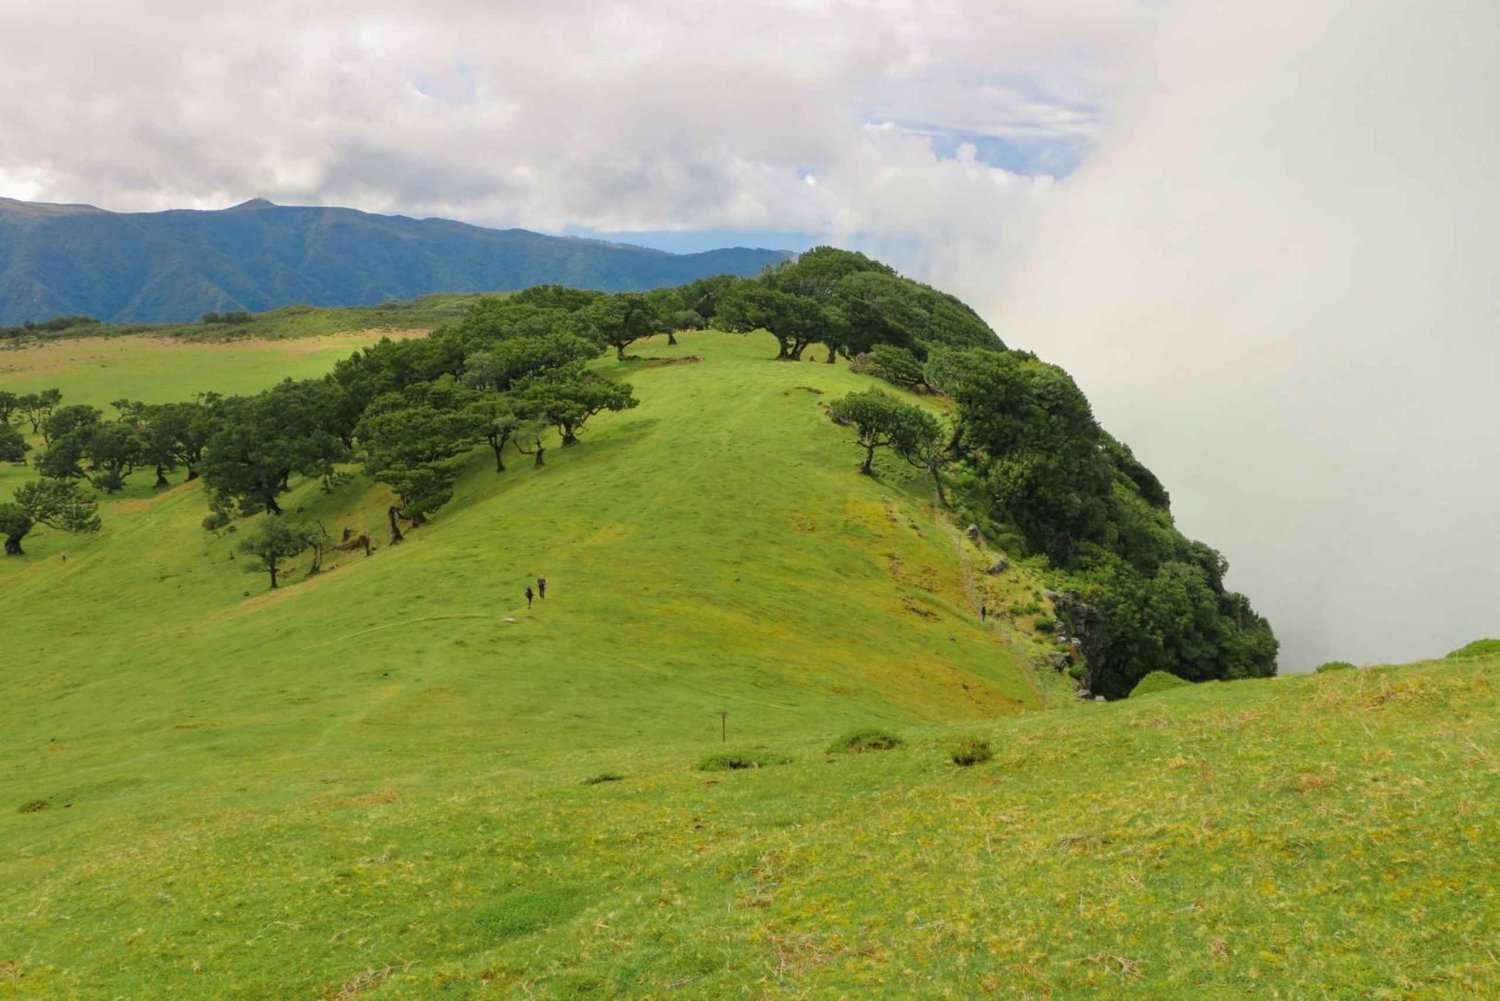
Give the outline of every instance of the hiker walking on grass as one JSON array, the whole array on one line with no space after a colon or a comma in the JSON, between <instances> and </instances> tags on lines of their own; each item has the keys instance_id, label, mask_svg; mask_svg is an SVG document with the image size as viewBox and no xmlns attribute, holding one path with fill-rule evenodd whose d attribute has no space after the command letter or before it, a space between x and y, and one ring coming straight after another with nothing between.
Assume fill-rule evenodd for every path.
<instances>
[{"instance_id":1,"label":"hiker walking on grass","mask_svg":"<svg viewBox=\"0 0 1500 1001\"><path fill-rule=\"evenodd\" d=\"M533 591L529 584L525 589L525 597L527 601L528 610L532 607Z\"/></svg>"},{"instance_id":2,"label":"hiker walking on grass","mask_svg":"<svg viewBox=\"0 0 1500 1001\"><path fill-rule=\"evenodd\" d=\"M981 622L985 622L987 617L987 607L981 604L980 613Z\"/></svg>"},{"instance_id":3,"label":"hiker walking on grass","mask_svg":"<svg viewBox=\"0 0 1500 1001\"><path fill-rule=\"evenodd\" d=\"M537 579L537 593L540 598L545 599L546 593L546 580L545 576L539 576Z\"/></svg>"}]
</instances>

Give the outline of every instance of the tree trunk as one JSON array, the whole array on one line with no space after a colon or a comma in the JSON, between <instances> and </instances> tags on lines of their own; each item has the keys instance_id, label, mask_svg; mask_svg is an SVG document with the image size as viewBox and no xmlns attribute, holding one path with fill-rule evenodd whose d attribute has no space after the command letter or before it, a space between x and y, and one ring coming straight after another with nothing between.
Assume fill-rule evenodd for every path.
<instances>
[{"instance_id":1,"label":"tree trunk","mask_svg":"<svg viewBox=\"0 0 1500 1001\"><path fill-rule=\"evenodd\" d=\"M668 340L668 346L676 346L678 343L672 330L666 331Z\"/></svg>"},{"instance_id":2,"label":"tree trunk","mask_svg":"<svg viewBox=\"0 0 1500 1001\"><path fill-rule=\"evenodd\" d=\"M427 520L424 514L419 511L414 513L410 518L411 526L414 529L422 526L426 524Z\"/></svg>"},{"instance_id":3,"label":"tree trunk","mask_svg":"<svg viewBox=\"0 0 1500 1001\"><path fill-rule=\"evenodd\" d=\"M274 561L268 565L270 580L270 589L277 589L278 585L278 573L279 569Z\"/></svg>"},{"instance_id":4,"label":"tree trunk","mask_svg":"<svg viewBox=\"0 0 1500 1001\"><path fill-rule=\"evenodd\" d=\"M393 545L398 544L403 541L404 537L399 527L398 520L399 507L393 505L388 508L388 517L392 535L391 544Z\"/></svg>"},{"instance_id":5,"label":"tree trunk","mask_svg":"<svg viewBox=\"0 0 1500 1001\"><path fill-rule=\"evenodd\" d=\"M859 472L864 475L873 475L872 468L872 464L875 451L875 445L867 445L867 452L865 457L859 468Z\"/></svg>"},{"instance_id":6,"label":"tree trunk","mask_svg":"<svg viewBox=\"0 0 1500 1001\"><path fill-rule=\"evenodd\" d=\"M945 509L952 509L946 495L940 469L936 464L931 464L929 468L935 484L940 505Z\"/></svg>"},{"instance_id":7,"label":"tree trunk","mask_svg":"<svg viewBox=\"0 0 1500 1001\"><path fill-rule=\"evenodd\" d=\"M505 468L503 464L502 453L504 445L503 441L498 442L492 437L487 439L494 453L495 458L496 472L499 473L504 472Z\"/></svg>"},{"instance_id":8,"label":"tree trunk","mask_svg":"<svg viewBox=\"0 0 1500 1001\"><path fill-rule=\"evenodd\" d=\"M4 553L8 556L19 556L24 555L21 543L24 536L16 535L8 535L5 542L4 549Z\"/></svg>"},{"instance_id":9,"label":"tree trunk","mask_svg":"<svg viewBox=\"0 0 1500 1001\"><path fill-rule=\"evenodd\" d=\"M834 364L836 360L836 351L833 347L829 347L827 356L825 360L827 364Z\"/></svg>"},{"instance_id":10,"label":"tree trunk","mask_svg":"<svg viewBox=\"0 0 1500 1001\"><path fill-rule=\"evenodd\" d=\"M569 446L575 444L578 440L574 431L574 426L570 423L563 423L563 433L561 441L561 446Z\"/></svg>"},{"instance_id":11,"label":"tree trunk","mask_svg":"<svg viewBox=\"0 0 1500 1001\"><path fill-rule=\"evenodd\" d=\"M545 450L542 446L538 445L535 454L534 468L539 468L544 466L544 458L543 458Z\"/></svg>"},{"instance_id":12,"label":"tree trunk","mask_svg":"<svg viewBox=\"0 0 1500 1001\"><path fill-rule=\"evenodd\" d=\"M155 468L156 472L156 481L154 485L154 489L169 488L170 484L165 475L165 471L159 463Z\"/></svg>"},{"instance_id":13,"label":"tree trunk","mask_svg":"<svg viewBox=\"0 0 1500 1001\"><path fill-rule=\"evenodd\" d=\"M274 495L268 495L264 500L267 512L278 516L283 513L276 501Z\"/></svg>"},{"instance_id":14,"label":"tree trunk","mask_svg":"<svg viewBox=\"0 0 1500 1001\"><path fill-rule=\"evenodd\" d=\"M956 459L960 457L963 432L963 426L961 422L956 421L947 447L947 451L950 456Z\"/></svg>"},{"instance_id":15,"label":"tree trunk","mask_svg":"<svg viewBox=\"0 0 1500 1001\"><path fill-rule=\"evenodd\" d=\"M625 344L616 344L617 354L617 360L621 361L625 360Z\"/></svg>"},{"instance_id":16,"label":"tree trunk","mask_svg":"<svg viewBox=\"0 0 1500 1001\"><path fill-rule=\"evenodd\" d=\"M192 467L188 467L187 472L187 476L184 482L191 482L195 480L199 477L198 471Z\"/></svg>"}]
</instances>

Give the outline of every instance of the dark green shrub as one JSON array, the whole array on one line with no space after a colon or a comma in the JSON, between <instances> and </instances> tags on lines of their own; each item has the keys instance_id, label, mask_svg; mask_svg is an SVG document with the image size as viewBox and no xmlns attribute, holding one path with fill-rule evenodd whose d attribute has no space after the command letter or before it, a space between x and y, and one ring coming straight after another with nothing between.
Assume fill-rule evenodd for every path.
<instances>
[{"instance_id":1,"label":"dark green shrub","mask_svg":"<svg viewBox=\"0 0 1500 1001\"><path fill-rule=\"evenodd\" d=\"M962 741L951 750L950 757L953 762L962 767L967 767L989 761L993 758L993 752L989 742L981 739L970 738Z\"/></svg>"},{"instance_id":2,"label":"dark green shrub","mask_svg":"<svg viewBox=\"0 0 1500 1001\"><path fill-rule=\"evenodd\" d=\"M1130 693L1130 697L1145 695L1190 685L1192 683L1165 671L1151 671L1139 680Z\"/></svg>"},{"instance_id":3,"label":"dark green shrub","mask_svg":"<svg viewBox=\"0 0 1500 1001\"><path fill-rule=\"evenodd\" d=\"M1329 661L1319 666L1315 669L1315 673L1319 674L1337 671L1357 669L1355 664L1345 661Z\"/></svg>"},{"instance_id":4,"label":"dark green shrub","mask_svg":"<svg viewBox=\"0 0 1500 1001\"><path fill-rule=\"evenodd\" d=\"M1005 531L993 536L994 544L997 549L1008 554L1018 554L1028 552L1025 541L1021 536L1013 532Z\"/></svg>"},{"instance_id":5,"label":"dark green shrub","mask_svg":"<svg viewBox=\"0 0 1500 1001\"><path fill-rule=\"evenodd\" d=\"M901 746L905 743L899 736L882 730L872 728L855 731L845 735L832 743L828 749L828 753L860 753L893 749Z\"/></svg>"},{"instance_id":6,"label":"dark green shrub","mask_svg":"<svg viewBox=\"0 0 1500 1001\"><path fill-rule=\"evenodd\" d=\"M594 785L612 782L621 781L626 777L621 774L609 772L605 772L582 781L584 785Z\"/></svg>"},{"instance_id":7,"label":"dark green shrub","mask_svg":"<svg viewBox=\"0 0 1500 1001\"><path fill-rule=\"evenodd\" d=\"M876 376L898 386L909 389L916 389L925 385L922 363L908 350L899 346L888 344L878 344L873 347L868 355L869 367Z\"/></svg>"},{"instance_id":8,"label":"dark green shrub","mask_svg":"<svg viewBox=\"0 0 1500 1001\"><path fill-rule=\"evenodd\" d=\"M750 752L724 752L708 756L697 765L699 771L723 771L752 769L784 764L792 760L788 756L759 751Z\"/></svg>"}]
</instances>

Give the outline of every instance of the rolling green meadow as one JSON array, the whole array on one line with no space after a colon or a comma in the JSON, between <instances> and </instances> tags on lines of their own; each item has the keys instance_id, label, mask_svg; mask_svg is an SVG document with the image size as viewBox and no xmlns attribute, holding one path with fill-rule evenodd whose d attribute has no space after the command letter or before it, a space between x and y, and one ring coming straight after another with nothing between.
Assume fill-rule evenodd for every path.
<instances>
[{"instance_id":1,"label":"rolling green meadow","mask_svg":"<svg viewBox=\"0 0 1500 1001\"><path fill-rule=\"evenodd\" d=\"M386 545L386 494L360 474L331 486L301 481L282 503L290 515L376 540L376 552L335 551L315 578L301 561L275 592L235 554L237 531L205 532L206 497L196 481L156 492L144 473L100 506L104 529L88 537L38 530L0 570L6 606L0 677L0 997L75 998L977 998L1480 998L1500 995L1500 653L1408 666L1186 686L1109 704L1081 703L1048 663L1046 570L1028 559L988 576L995 552L971 541L934 502L924 473L884 455L871 479L856 474L859 451L824 412L828 399L875 384L840 364L777 362L771 337L707 331L636 344L637 357L593 365L634 385L640 407L595 418L574 448L549 448L544 468L509 452L504 474L482 446L465 464L453 501L399 546ZM315 376L380 333L317 329L315 336L194 344L157 336L57 340L0 351L0 389L60 387L67 402L167 401ZM837 737L870 726L902 736L902 747L857 754L830 750ZM960 769L949 755L960 740L987 741L993 759ZM768 766L705 772L698 763L728 750ZM0 496L35 474L0 466ZM549 593L528 609L522 589L544 573Z\"/></svg>"}]
</instances>

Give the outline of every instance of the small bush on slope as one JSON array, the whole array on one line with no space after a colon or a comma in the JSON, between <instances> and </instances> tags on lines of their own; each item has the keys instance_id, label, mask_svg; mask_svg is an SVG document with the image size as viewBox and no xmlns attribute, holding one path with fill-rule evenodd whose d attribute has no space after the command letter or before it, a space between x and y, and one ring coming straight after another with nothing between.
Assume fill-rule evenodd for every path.
<instances>
[{"instance_id":1,"label":"small bush on slope","mask_svg":"<svg viewBox=\"0 0 1500 1001\"><path fill-rule=\"evenodd\" d=\"M705 758L698 764L697 769L701 771L722 771L751 769L786 764L792 760L789 756L759 751L751 752L727 752L711 755Z\"/></svg>"},{"instance_id":2,"label":"small bush on slope","mask_svg":"<svg viewBox=\"0 0 1500 1001\"><path fill-rule=\"evenodd\" d=\"M950 754L951 760L956 764L962 767L967 767L989 761L993 758L993 751L988 741L979 739L965 739L953 748Z\"/></svg>"},{"instance_id":3,"label":"small bush on slope","mask_svg":"<svg viewBox=\"0 0 1500 1001\"><path fill-rule=\"evenodd\" d=\"M1463 647L1448 654L1446 659L1469 658L1496 654L1500 654L1500 640L1494 639L1481 639L1472 642Z\"/></svg>"},{"instance_id":4,"label":"small bush on slope","mask_svg":"<svg viewBox=\"0 0 1500 1001\"><path fill-rule=\"evenodd\" d=\"M1130 693L1130 697L1134 697L1186 686L1192 683L1165 671L1153 671L1144 676L1136 685Z\"/></svg>"},{"instance_id":5,"label":"small bush on slope","mask_svg":"<svg viewBox=\"0 0 1500 1001\"><path fill-rule=\"evenodd\" d=\"M1337 671L1356 669L1356 665L1350 662L1344 661L1330 661L1319 666L1315 669L1315 673L1320 674Z\"/></svg>"},{"instance_id":6,"label":"small bush on slope","mask_svg":"<svg viewBox=\"0 0 1500 1001\"><path fill-rule=\"evenodd\" d=\"M855 731L845 735L831 744L828 749L828 753L841 753L845 752L860 753L893 749L901 746L905 743L898 735L874 728Z\"/></svg>"}]
</instances>

